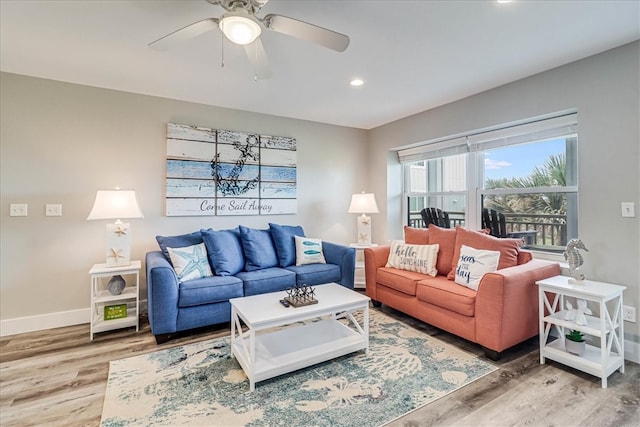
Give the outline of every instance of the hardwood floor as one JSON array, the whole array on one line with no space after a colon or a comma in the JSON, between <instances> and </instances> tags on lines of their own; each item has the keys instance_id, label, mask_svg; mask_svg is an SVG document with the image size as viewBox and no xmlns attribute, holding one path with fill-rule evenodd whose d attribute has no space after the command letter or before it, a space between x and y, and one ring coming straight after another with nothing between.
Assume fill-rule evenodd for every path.
<instances>
[{"instance_id":1,"label":"hardwood floor","mask_svg":"<svg viewBox=\"0 0 640 427\"><path fill-rule=\"evenodd\" d=\"M506 352L498 362L491 362L498 366L498 370L449 395L391 422L388 426L508 426L517 425L540 426L631 426L640 424L640 365L627 361L624 375L617 372L610 376L607 390L600 387L600 379L554 362L540 366L537 337ZM133 328L97 334L93 342L89 341L89 325L80 325L0 338L0 426L99 425L109 366L109 361L229 334L229 325L223 325L184 334L160 346L156 345L146 319L142 319L140 333ZM383 311L484 359L482 350L479 346L444 332L383 306ZM359 425L354 419L353 426Z\"/></svg>"}]
</instances>

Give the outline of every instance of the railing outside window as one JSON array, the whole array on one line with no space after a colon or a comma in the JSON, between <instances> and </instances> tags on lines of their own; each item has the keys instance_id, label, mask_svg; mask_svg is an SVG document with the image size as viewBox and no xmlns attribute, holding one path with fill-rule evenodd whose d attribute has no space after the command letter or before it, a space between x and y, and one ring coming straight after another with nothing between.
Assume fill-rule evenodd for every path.
<instances>
[{"instance_id":1,"label":"railing outside window","mask_svg":"<svg viewBox=\"0 0 640 427\"><path fill-rule=\"evenodd\" d=\"M525 247L534 248L537 246L544 246L544 250L558 251L562 251L567 242L567 230L566 215L536 214L518 214L510 213L505 215L507 233L512 233L528 231L535 231L535 239L533 244L529 244ZM417 228L424 228L424 223L419 212L410 212L408 224L412 227ZM464 226L464 212L449 212L452 229L459 225Z\"/></svg>"}]
</instances>

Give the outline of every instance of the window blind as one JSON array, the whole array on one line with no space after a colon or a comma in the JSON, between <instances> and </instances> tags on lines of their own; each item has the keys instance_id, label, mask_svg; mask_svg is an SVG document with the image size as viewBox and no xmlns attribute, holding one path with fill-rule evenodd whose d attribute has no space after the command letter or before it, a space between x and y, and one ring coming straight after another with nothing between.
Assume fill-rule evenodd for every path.
<instances>
[{"instance_id":1,"label":"window blind","mask_svg":"<svg viewBox=\"0 0 640 427\"><path fill-rule=\"evenodd\" d=\"M563 115L483 132L471 133L465 136L444 140L437 140L412 147L398 150L397 152L400 163L409 163L474 151L484 150L511 145L519 144L565 136L577 133L577 113L572 113Z\"/></svg>"}]
</instances>

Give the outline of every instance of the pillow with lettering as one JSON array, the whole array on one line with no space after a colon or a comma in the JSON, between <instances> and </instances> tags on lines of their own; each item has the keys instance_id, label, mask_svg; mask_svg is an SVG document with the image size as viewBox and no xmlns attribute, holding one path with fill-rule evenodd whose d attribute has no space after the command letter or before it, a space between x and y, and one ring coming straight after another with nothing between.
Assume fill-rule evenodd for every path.
<instances>
[{"instance_id":1,"label":"pillow with lettering","mask_svg":"<svg viewBox=\"0 0 640 427\"><path fill-rule=\"evenodd\" d=\"M484 274L497 270L500 257L500 251L480 250L464 245L460 247L460 254L455 271L455 283L477 291L480 282Z\"/></svg>"},{"instance_id":2,"label":"pillow with lettering","mask_svg":"<svg viewBox=\"0 0 640 427\"><path fill-rule=\"evenodd\" d=\"M435 277L437 273L436 265L439 248L439 244L429 245L415 245L392 241L388 259L386 266L429 275Z\"/></svg>"}]
</instances>

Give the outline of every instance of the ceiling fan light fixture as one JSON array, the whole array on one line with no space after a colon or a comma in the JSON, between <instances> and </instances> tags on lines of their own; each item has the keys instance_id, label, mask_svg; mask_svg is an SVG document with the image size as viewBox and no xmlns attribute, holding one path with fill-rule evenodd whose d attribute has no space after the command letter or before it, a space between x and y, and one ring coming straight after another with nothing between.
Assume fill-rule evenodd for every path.
<instances>
[{"instance_id":1,"label":"ceiling fan light fixture","mask_svg":"<svg viewBox=\"0 0 640 427\"><path fill-rule=\"evenodd\" d=\"M261 35L261 28L259 24L255 19L248 15L243 13L226 13L219 22L219 27L226 37L232 42L239 45L247 45L252 43Z\"/></svg>"}]
</instances>

